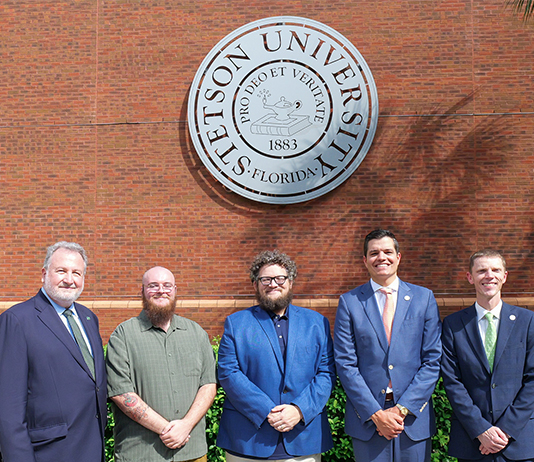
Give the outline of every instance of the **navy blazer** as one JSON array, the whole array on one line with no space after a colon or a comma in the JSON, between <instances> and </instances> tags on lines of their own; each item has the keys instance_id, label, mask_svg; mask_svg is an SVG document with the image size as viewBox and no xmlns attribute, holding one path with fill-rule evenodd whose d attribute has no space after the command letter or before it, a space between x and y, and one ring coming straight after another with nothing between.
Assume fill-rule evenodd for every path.
<instances>
[{"instance_id":1,"label":"navy blazer","mask_svg":"<svg viewBox=\"0 0 534 462\"><path fill-rule=\"evenodd\" d=\"M338 374L347 396L345 419L345 430L348 435L363 441L369 441L376 432L376 427L370 418L377 411L384 408L387 386L391 379L395 402L404 406L411 412L404 421L406 435L413 441L420 441L428 438L436 431L431 396L438 378L441 353L441 324L438 308L433 294L429 289L400 281L390 345L388 343L383 323L370 282L356 288L340 297L334 329L334 347Z\"/></svg>"},{"instance_id":2,"label":"navy blazer","mask_svg":"<svg viewBox=\"0 0 534 462\"><path fill-rule=\"evenodd\" d=\"M530 459L534 457L534 313L528 310L503 303L496 347L493 372L491 372L479 331L475 305L445 317L443 328L443 344L442 373L445 388L454 412L451 424L449 454L455 457L467 459L479 459L483 457L479 450L480 443L476 437L492 426L497 426L511 437L510 444L502 451L508 459L516 460Z\"/></svg>"},{"instance_id":3,"label":"navy blazer","mask_svg":"<svg viewBox=\"0 0 534 462\"><path fill-rule=\"evenodd\" d=\"M0 449L5 462L56 462L60 461L99 462L103 460L104 446L104 430L107 418L106 401L106 377L102 345L97 318L89 309L79 304L74 305L84 327L94 353L96 382L92 377L79 348L45 295L40 291L36 296L27 301L12 307L0 315Z\"/></svg>"},{"instance_id":4,"label":"navy blazer","mask_svg":"<svg viewBox=\"0 0 534 462\"><path fill-rule=\"evenodd\" d=\"M219 349L218 364L219 380L226 393L217 441L218 446L242 455L266 458L274 453L280 433L270 426L266 418L274 406L282 404L296 404L305 418L289 432L282 433L286 449L290 455L299 456L325 452L333 446L332 439L325 406L335 383L335 370L329 322L325 317L314 311L291 305L289 309L289 326L285 366L272 318L258 305L228 316Z\"/></svg>"}]
</instances>

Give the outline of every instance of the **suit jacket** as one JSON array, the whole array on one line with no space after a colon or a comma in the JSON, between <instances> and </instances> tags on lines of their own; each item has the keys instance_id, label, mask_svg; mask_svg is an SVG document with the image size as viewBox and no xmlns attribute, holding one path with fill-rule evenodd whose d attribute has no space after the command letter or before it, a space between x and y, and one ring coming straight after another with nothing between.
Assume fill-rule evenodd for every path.
<instances>
[{"instance_id":1,"label":"suit jacket","mask_svg":"<svg viewBox=\"0 0 534 462\"><path fill-rule=\"evenodd\" d=\"M228 396L224 403L217 443L221 447L239 454L263 458L271 456L275 450L280 433L270 426L266 418L272 409L278 404L296 404L305 418L289 432L282 433L286 449L290 455L299 456L324 452L332 448L332 439L325 406L335 384L335 370L329 321L317 312L291 305L288 309L289 326L285 366L276 332L270 314L258 306L232 314L226 319L224 334L220 342L218 370L220 382Z\"/></svg>"},{"instance_id":2,"label":"suit jacket","mask_svg":"<svg viewBox=\"0 0 534 462\"><path fill-rule=\"evenodd\" d=\"M405 433L412 441L420 441L428 438L436 431L431 396L438 378L441 352L441 323L435 298L429 289L400 281L397 302L389 347L383 323L370 282L356 288L340 297L334 329L334 347L338 374L347 396L345 427L347 434L362 441L369 441L376 432L376 427L370 418L377 411L384 408L386 389L391 379L395 402L404 406L411 412L405 419Z\"/></svg>"},{"instance_id":3,"label":"suit jacket","mask_svg":"<svg viewBox=\"0 0 534 462\"><path fill-rule=\"evenodd\" d=\"M76 303L75 307L84 326L94 354L96 382L92 377L79 348L45 295L40 291L36 296L9 309L0 316L0 448L5 462L100 462L103 457L103 433L107 418L106 401L106 379L102 345L96 316L82 305Z\"/></svg>"},{"instance_id":4,"label":"suit jacket","mask_svg":"<svg viewBox=\"0 0 534 462\"><path fill-rule=\"evenodd\" d=\"M494 360L494 369L491 373L479 332L475 305L445 317L443 329L443 345L442 374L444 385L454 413L451 423L449 454L466 459L479 459L483 457L479 450L480 443L476 437L492 426L498 427L513 438L503 452L508 459L515 460L530 459L534 457L534 313L525 309L503 303Z\"/></svg>"}]
</instances>

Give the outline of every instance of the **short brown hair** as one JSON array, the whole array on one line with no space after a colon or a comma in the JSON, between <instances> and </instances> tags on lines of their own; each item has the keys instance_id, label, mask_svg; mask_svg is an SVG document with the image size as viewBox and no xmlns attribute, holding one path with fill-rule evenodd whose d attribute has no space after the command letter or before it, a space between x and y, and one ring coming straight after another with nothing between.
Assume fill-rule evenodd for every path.
<instances>
[{"instance_id":1,"label":"short brown hair","mask_svg":"<svg viewBox=\"0 0 534 462\"><path fill-rule=\"evenodd\" d=\"M502 262L505 272L506 270L506 262L502 254L495 250L491 249L482 249L472 254L469 261L469 271L471 274L475 261L479 258L485 257L494 258L500 258Z\"/></svg>"}]
</instances>

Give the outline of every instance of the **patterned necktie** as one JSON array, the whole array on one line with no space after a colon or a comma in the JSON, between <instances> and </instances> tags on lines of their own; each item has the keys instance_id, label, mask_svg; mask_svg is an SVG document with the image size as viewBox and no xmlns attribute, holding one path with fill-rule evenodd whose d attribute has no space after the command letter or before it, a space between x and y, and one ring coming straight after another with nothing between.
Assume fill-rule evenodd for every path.
<instances>
[{"instance_id":1,"label":"patterned necktie","mask_svg":"<svg viewBox=\"0 0 534 462\"><path fill-rule=\"evenodd\" d=\"M488 324L485 336L485 340L484 345L486 354L490 367L490 371L493 371L493 368L497 335L496 328L494 322L494 315L489 312L484 315L488 322Z\"/></svg>"},{"instance_id":2,"label":"patterned necktie","mask_svg":"<svg viewBox=\"0 0 534 462\"><path fill-rule=\"evenodd\" d=\"M63 313L66 317L70 327L71 327L74 337L81 351L83 357L92 374L93 378L95 377L94 359L90 352L86 342L83 337L82 333L78 324L74 318L71 309L66 309Z\"/></svg>"},{"instance_id":3,"label":"patterned necktie","mask_svg":"<svg viewBox=\"0 0 534 462\"><path fill-rule=\"evenodd\" d=\"M395 311L395 305L394 300L393 293L392 289L382 288L381 287L380 292L384 294L386 298L385 304L383 309L383 313L382 317L387 338L389 344L391 340L391 333L392 327Z\"/></svg>"}]
</instances>

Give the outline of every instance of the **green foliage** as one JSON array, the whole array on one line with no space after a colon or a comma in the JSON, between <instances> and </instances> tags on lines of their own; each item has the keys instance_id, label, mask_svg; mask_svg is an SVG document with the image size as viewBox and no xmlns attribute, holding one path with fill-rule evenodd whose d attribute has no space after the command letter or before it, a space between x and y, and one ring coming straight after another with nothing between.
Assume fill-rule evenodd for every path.
<instances>
[{"instance_id":1,"label":"green foliage","mask_svg":"<svg viewBox=\"0 0 534 462\"><path fill-rule=\"evenodd\" d=\"M432 449L431 462L455 462L457 459L447 455L451 422L452 410L444 389L441 377L437 384L432 397L434 408L437 428L436 433L432 439Z\"/></svg>"},{"instance_id":2,"label":"green foliage","mask_svg":"<svg viewBox=\"0 0 534 462\"><path fill-rule=\"evenodd\" d=\"M328 416L334 442L334 447L323 455L323 462L347 462L353 460L353 451L351 438L344 433L344 413L346 401L346 396L338 379L327 405ZM432 449L431 462L453 462L457 460L447 455L450 429L451 408L440 379L433 395L433 400L436 417L437 432L432 440ZM216 442L225 394L223 389L219 388L213 404L206 414L206 436L208 447L208 462L225 462L224 451L216 446ZM114 462L113 451L114 443L112 430L114 423L112 415L108 404L108 426L106 430L106 462ZM220 337L213 339L213 349L217 356Z\"/></svg>"},{"instance_id":3,"label":"green foliage","mask_svg":"<svg viewBox=\"0 0 534 462\"><path fill-rule=\"evenodd\" d=\"M526 21L534 15L534 0L507 0L506 5L512 8L515 12L519 13L523 13L523 19Z\"/></svg>"}]
</instances>

